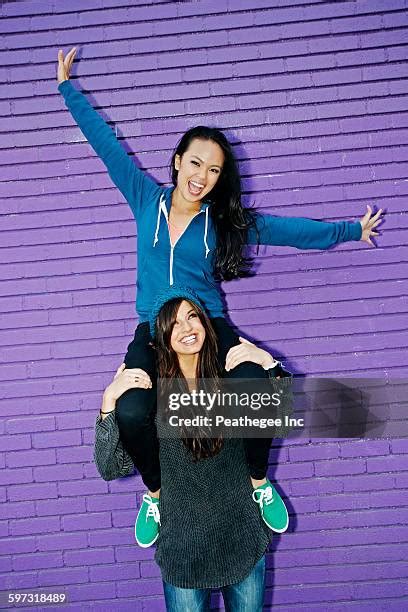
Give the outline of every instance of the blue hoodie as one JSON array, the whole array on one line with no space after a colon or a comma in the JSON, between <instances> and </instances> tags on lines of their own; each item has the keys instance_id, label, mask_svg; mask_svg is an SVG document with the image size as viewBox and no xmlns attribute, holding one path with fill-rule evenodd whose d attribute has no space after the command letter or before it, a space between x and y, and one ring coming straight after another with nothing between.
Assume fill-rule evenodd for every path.
<instances>
[{"instance_id":1,"label":"blue hoodie","mask_svg":"<svg viewBox=\"0 0 408 612\"><path fill-rule=\"evenodd\" d=\"M218 283L214 277L213 268L216 239L215 231L209 211L209 203L204 199L199 210L175 244L171 246L168 228L168 218L174 186L162 187L140 170L119 142L111 128L90 104L85 96L73 86L71 80L64 80L58 87L72 116L88 141L105 165L112 180L119 189L129 204L137 224L137 258L136 309L141 323L148 320L156 296L175 283L193 288L206 306L211 317L224 316L223 306ZM257 214L257 225L260 244L271 245L292 246L301 249L326 249L340 242L361 239L362 229L360 222L325 222L299 217L279 217L267 214ZM256 229L252 228L248 233L248 244L257 245Z\"/></svg>"}]
</instances>

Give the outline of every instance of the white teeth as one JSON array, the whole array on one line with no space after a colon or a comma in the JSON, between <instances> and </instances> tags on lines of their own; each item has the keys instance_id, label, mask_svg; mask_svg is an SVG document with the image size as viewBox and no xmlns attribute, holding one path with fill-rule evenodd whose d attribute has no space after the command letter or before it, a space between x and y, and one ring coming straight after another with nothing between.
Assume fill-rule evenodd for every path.
<instances>
[{"instance_id":1,"label":"white teeth","mask_svg":"<svg viewBox=\"0 0 408 612\"><path fill-rule=\"evenodd\" d=\"M197 195L203 190L204 186L205 185L200 185L197 183L193 183L193 181L190 181L189 184L189 188L192 193L196 192L196 196Z\"/></svg>"},{"instance_id":2,"label":"white teeth","mask_svg":"<svg viewBox=\"0 0 408 612\"><path fill-rule=\"evenodd\" d=\"M188 344L194 342L196 340L196 336L195 335L191 335L187 337L186 337L181 340L181 342Z\"/></svg>"}]
</instances>

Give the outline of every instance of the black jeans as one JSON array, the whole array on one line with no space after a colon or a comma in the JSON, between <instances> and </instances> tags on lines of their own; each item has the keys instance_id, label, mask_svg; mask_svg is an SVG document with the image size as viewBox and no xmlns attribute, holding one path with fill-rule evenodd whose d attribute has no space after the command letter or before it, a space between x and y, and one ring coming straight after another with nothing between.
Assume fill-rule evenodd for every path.
<instances>
[{"instance_id":1,"label":"black jeans","mask_svg":"<svg viewBox=\"0 0 408 612\"><path fill-rule=\"evenodd\" d=\"M148 321L137 325L133 341L129 345L124 361L127 368L141 368L148 373L152 381L152 389L129 389L118 399L116 406L116 414L122 442L129 453L147 488L154 492L161 487L159 452L159 444L155 425L157 378L155 351L151 345L151 338ZM210 319L218 339L218 359L223 369L222 376L229 379L239 378L258 379L265 392L271 391L268 373L260 366L251 362L244 362L228 372L224 368L226 355L231 347L239 344L239 338L222 316ZM243 439L250 476L255 479L262 479L266 476L271 438Z\"/></svg>"}]
</instances>

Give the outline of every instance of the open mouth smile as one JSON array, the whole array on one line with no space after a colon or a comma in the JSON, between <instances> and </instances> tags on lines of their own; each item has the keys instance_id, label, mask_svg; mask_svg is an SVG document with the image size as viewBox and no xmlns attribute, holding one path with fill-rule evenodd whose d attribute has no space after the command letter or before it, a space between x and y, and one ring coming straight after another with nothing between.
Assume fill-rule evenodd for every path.
<instances>
[{"instance_id":1,"label":"open mouth smile","mask_svg":"<svg viewBox=\"0 0 408 612\"><path fill-rule=\"evenodd\" d=\"M188 187L191 194L194 195L199 195L202 191L204 189L204 185L197 183L196 183L193 181L189 181L188 183Z\"/></svg>"},{"instance_id":2,"label":"open mouth smile","mask_svg":"<svg viewBox=\"0 0 408 612\"><path fill-rule=\"evenodd\" d=\"M194 344L197 340L197 338L196 334L192 334L190 335L185 337L180 340L181 343L188 345Z\"/></svg>"}]
</instances>

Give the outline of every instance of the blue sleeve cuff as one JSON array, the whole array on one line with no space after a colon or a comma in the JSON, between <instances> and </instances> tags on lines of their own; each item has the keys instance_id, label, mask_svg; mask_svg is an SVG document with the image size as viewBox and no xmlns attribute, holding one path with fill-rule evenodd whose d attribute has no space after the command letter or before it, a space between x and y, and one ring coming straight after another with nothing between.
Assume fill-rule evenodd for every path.
<instances>
[{"instance_id":1,"label":"blue sleeve cuff","mask_svg":"<svg viewBox=\"0 0 408 612\"><path fill-rule=\"evenodd\" d=\"M62 95L70 89L74 87L69 79L66 80L58 84L58 89Z\"/></svg>"},{"instance_id":2,"label":"blue sleeve cuff","mask_svg":"<svg viewBox=\"0 0 408 612\"><path fill-rule=\"evenodd\" d=\"M358 220L357 222L351 222L351 239L357 241L361 240L362 232L362 228L361 224Z\"/></svg>"}]
</instances>

